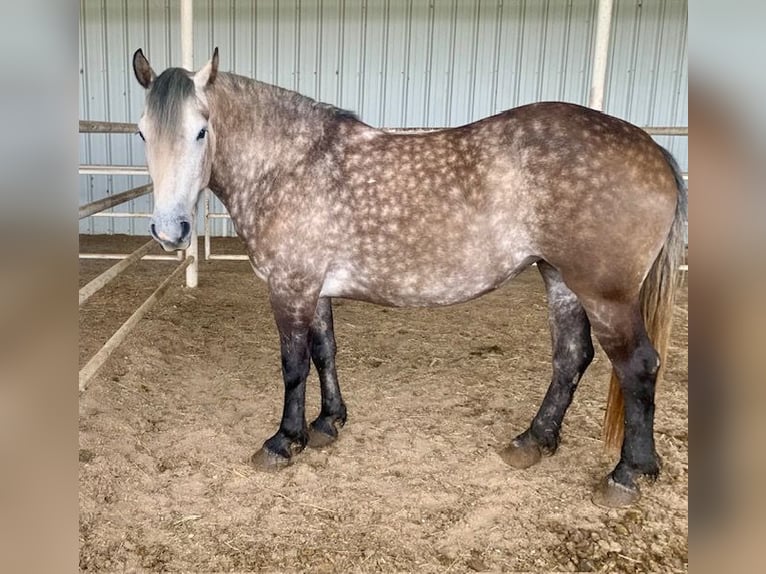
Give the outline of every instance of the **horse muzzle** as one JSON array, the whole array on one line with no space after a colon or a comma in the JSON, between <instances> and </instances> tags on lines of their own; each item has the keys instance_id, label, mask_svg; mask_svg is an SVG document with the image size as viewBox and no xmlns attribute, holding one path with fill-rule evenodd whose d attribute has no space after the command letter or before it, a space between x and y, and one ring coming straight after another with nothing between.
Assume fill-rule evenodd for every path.
<instances>
[{"instance_id":1,"label":"horse muzzle","mask_svg":"<svg viewBox=\"0 0 766 574\"><path fill-rule=\"evenodd\" d=\"M169 252L188 248L190 244L191 234L191 222L185 218L172 219L156 218L156 217L151 220L150 229L151 236L162 246L164 250Z\"/></svg>"}]
</instances>

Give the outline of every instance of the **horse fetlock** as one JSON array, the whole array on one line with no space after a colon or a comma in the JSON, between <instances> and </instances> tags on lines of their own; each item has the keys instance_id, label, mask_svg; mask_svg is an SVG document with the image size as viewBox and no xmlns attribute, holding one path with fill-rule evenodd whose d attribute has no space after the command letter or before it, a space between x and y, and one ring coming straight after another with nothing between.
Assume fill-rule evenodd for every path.
<instances>
[{"instance_id":1,"label":"horse fetlock","mask_svg":"<svg viewBox=\"0 0 766 574\"><path fill-rule=\"evenodd\" d=\"M627 463L624 466L635 479L645 477L653 482L658 478L661 471L662 465L661 459L659 457L655 452L652 456L643 461ZM615 473L621 467L622 461L615 470Z\"/></svg>"},{"instance_id":2,"label":"horse fetlock","mask_svg":"<svg viewBox=\"0 0 766 574\"><path fill-rule=\"evenodd\" d=\"M560 436L558 427L542 424L534 420L529 431L530 438L536 442L540 449L543 455L548 456L554 455L560 445Z\"/></svg>"},{"instance_id":3,"label":"horse fetlock","mask_svg":"<svg viewBox=\"0 0 766 574\"><path fill-rule=\"evenodd\" d=\"M338 428L342 428L345 424L347 420L347 409L345 404L341 403L337 415L335 415L335 422L338 426Z\"/></svg>"}]
</instances>

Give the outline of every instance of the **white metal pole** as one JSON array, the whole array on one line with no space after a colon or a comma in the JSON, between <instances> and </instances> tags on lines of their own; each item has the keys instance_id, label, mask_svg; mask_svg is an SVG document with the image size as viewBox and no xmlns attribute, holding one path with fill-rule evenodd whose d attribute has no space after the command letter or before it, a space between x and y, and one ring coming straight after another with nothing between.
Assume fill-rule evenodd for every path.
<instances>
[{"instance_id":1,"label":"white metal pole","mask_svg":"<svg viewBox=\"0 0 766 574\"><path fill-rule=\"evenodd\" d=\"M211 248L210 223L210 191L207 187L204 192L204 255L206 262L210 257Z\"/></svg>"},{"instance_id":2,"label":"white metal pole","mask_svg":"<svg viewBox=\"0 0 766 574\"><path fill-rule=\"evenodd\" d=\"M181 28L181 66L189 70L194 70L193 51L193 0L181 0L180 10ZM191 242L186 252L186 257L193 257L193 263L186 268L186 285L190 288L195 288L198 284L198 248L197 215L199 211L199 200L193 214L193 220L191 232Z\"/></svg>"},{"instance_id":3,"label":"white metal pole","mask_svg":"<svg viewBox=\"0 0 766 574\"><path fill-rule=\"evenodd\" d=\"M606 80L609 44L611 31L613 4L613 0L599 0L597 15L596 35L594 49L591 84L589 98L589 107L599 110L603 110Z\"/></svg>"}]
</instances>

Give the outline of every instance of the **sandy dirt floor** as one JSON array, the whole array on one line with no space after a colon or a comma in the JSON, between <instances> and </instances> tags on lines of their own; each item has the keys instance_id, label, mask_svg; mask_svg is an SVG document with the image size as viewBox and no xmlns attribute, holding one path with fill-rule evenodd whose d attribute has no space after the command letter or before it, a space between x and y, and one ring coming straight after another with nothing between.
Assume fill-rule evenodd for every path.
<instances>
[{"instance_id":1,"label":"sandy dirt floor","mask_svg":"<svg viewBox=\"0 0 766 574\"><path fill-rule=\"evenodd\" d=\"M687 570L688 440L687 428L688 332L687 287L680 294L666 377L657 392L656 439L664 470L656 484L643 484L643 497L634 508L607 511L589 501L595 483L615 465L618 455L604 452L600 436L610 366L600 347L565 419L559 453L526 470L517 472L503 463L497 452L528 425L547 388L551 371L545 295L539 274L532 268L500 290L467 304L428 310L392 309L339 299L334 303L339 378L350 416L338 442L323 450L304 450L290 467L273 474L260 473L248 465L249 458L278 427L283 396L277 338L264 284L254 277L247 261L201 263L199 289L188 290L177 283L120 347L80 397L80 569L86 571L426 572L431 573L487 571L683 572ZM168 273L173 263L143 261L91 299L80 311L80 362L81 367ZM128 252L142 244L144 237L81 237L81 252ZM80 260L81 286L114 262ZM307 403L309 421L318 413L318 382L312 368ZM237 240L213 240L216 252L243 252Z\"/></svg>"}]
</instances>

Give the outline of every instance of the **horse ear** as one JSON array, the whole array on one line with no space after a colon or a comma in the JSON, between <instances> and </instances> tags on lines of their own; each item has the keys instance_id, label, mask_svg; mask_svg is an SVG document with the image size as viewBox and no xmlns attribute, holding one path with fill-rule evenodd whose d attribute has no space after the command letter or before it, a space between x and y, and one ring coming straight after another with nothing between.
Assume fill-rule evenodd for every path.
<instances>
[{"instance_id":1,"label":"horse ear","mask_svg":"<svg viewBox=\"0 0 766 574\"><path fill-rule=\"evenodd\" d=\"M133 67L135 75L140 85L146 89L148 89L156 77L156 76L148 61L140 48L134 53L133 60Z\"/></svg>"},{"instance_id":2,"label":"horse ear","mask_svg":"<svg viewBox=\"0 0 766 574\"><path fill-rule=\"evenodd\" d=\"M202 89L212 84L215 80L217 76L219 61L217 46L214 50L211 60L201 69L194 75L194 81L197 88Z\"/></svg>"}]
</instances>

